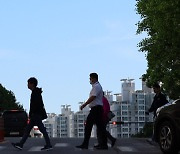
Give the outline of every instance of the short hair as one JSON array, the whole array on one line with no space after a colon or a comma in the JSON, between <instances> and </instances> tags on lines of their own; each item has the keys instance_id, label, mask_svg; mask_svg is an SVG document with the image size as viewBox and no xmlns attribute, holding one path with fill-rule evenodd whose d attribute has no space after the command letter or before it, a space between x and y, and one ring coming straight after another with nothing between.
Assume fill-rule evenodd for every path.
<instances>
[{"instance_id":1,"label":"short hair","mask_svg":"<svg viewBox=\"0 0 180 154\"><path fill-rule=\"evenodd\" d=\"M28 83L34 84L35 88L38 84L38 82L36 78L34 77L32 77L28 79Z\"/></svg>"},{"instance_id":2,"label":"short hair","mask_svg":"<svg viewBox=\"0 0 180 154\"><path fill-rule=\"evenodd\" d=\"M160 85L158 83L154 83L153 86L153 88L160 88Z\"/></svg>"},{"instance_id":3,"label":"short hair","mask_svg":"<svg viewBox=\"0 0 180 154\"><path fill-rule=\"evenodd\" d=\"M98 74L96 73L91 73L90 76L92 78L94 78L98 80Z\"/></svg>"}]
</instances>

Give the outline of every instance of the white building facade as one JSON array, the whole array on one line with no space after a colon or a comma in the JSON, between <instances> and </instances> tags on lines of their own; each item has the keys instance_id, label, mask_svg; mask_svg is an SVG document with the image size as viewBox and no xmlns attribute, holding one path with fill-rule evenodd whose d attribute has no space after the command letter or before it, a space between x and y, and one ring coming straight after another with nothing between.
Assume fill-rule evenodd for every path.
<instances>
[{"instance_id":1,"label":"white building facade","mask_svg":"<svg viewBox=\"0 0 180 154\"><path fill-rule=\"evenodd\" d=\"M142 90L135 91L135 85L133 81L133 79L122 79L122 93L116 94L116 101L113 101L109 104L111 104L111 111L115 113L117 115L111 120L114 121L120 122L121 120L125 124L117 125L110 124L109 129L109 130L114 137L121 138L128 138L136 134L142 130L145 124L145 123L154 121L153 120L152 115L146 115L145 113L150 107L153 100L154 94L152 91L152 89L148 88L142 82Z\"/></svg>"},{"instance_id":2,"label":"white building facade","mask_svg":"<svg viewBox=\"0 0 180 154\"><path fill-rule=\"evenodd\" d=\"M110 104L111 111L116 115L107 127L107 129L114 137L119 138L128 138L136 134L142 130L145 124L145 123L153 121L152 115L146 115L145 113L150 107L153 100L154 94L152 90L146 86L144 82L142 82L142 90L135 91L135 84L132 79L122 79L121 89L121 93L114 94L115 96L115 102L113 95L111 91L105 91L104 93ZM61 114L57 115L53 114L48 114L48 118L44 122L48 133L50 137L61 137L59 138L67 137L84 138L84 130L86 122L87 115L89 114L89 107L87 106L81 111L74 113L71 109L70 105L61 105ZM91 137L96 137L96 128L94 125L92 132ZM124 124L115 124L117 125L112 124L113 121L120 122L124 122ZM83 102L80 102L79 105L80 106Z\"/></svg>"}]
</instances>

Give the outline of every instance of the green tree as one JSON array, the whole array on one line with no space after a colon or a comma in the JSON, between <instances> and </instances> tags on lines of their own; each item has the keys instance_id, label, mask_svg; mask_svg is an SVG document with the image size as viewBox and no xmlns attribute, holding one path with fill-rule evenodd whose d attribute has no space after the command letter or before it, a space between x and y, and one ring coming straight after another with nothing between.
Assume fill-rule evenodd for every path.
<instances>
[{"instance_id":1,"label":"green tree","mask_svg":"<svg viewBox=\"0 0 180 154\"><path fill-rule=\"evenodd\" d=\"M5 110L14 110L12 109L24 110L22 104L21 106L19 102L16 102L16 100L15 96L13 92L8 90L0 84L0 112L4 111Z\"/></svg>"},{"instance_id":2,"label":"green tree","mask_svg":"<svg viewBox=\"0 0 180 154\"><path fill-rule=\"evenodd\" d=\"M170 98L175 99L179 98L180 94L180 0L137 0L136 9L137 13L141 15L141 20L137 24L138 28L137 29L137 34L141 34L143 32L147 32L147 37L142 40L138 45L141 52L146 52L146 58L148 63L148 67L145 74L142 76L144 81L146 81L148 86L152 86L153 83L157 82L162 83L162 86L166 93Z\"/></svg>"}]
</instances>

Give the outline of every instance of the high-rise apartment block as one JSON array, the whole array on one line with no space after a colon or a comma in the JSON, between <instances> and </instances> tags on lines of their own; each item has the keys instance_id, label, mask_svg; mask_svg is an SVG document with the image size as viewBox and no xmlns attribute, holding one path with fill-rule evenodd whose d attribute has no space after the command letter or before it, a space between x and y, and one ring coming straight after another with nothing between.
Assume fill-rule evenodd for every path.
<instances>
[{"instance_id":1,"label":"high-rise apartment block","mask_svg":"<svg viewBox=\"0 0 180 154\"><path fill-rule=\"evenodd\" d=\"M142 90L139 90L135 91L135 84L132 79L122 79L122 86L121 88L122 92L118 94L116 94L116 100L111 102L111 111L113 111L114 112L116 116L111 120L116 121L121 121L125 123L121 125L116 125L110 124L109 129L109 130L114 137L118 137L125 138L131 137L131 135L135 135L142 130L146 122L152 122L153 120L152 115L146 115L145 112L149 109L151 104L153 100L154 94L151 89L146 87L143 82L142 86Z\"/></svg>"},{"instance_id":2,"label":"high-rise apartment block","mask_svg":"<svg viewBox=\"0 0 180 154\"><path fill-rule=\"evenodd\" d=\"M128 138L138 133L144 127L145 123L153 121L152 115L146 115L145 112L149 109L151 104L153 100L154 94L152 89L148 88L144 82L142 82L142 90L135 90L135 84L133 79L122 79L121 81L122 83L121 92L113 95L111 91L105 91L105 96L110 103L110 107L112 112L116 115L107 127L109 131L114 137L121 138ZM71 109L69 105L62 105L61 114L57 115L53 114L48 114L48 118L44 122L48 132L51 137L71 137L84 138L84 127L86 123L86 118L89 112L88 106L81 111L74 113ZM93 127L93 130L91 136L96 138L96 127ZM124 124L116 125L112 123L113 121L120 122L124 122ZM79 105L80 105L84 102L80 102Z\"/></svg>"}]
</instances>

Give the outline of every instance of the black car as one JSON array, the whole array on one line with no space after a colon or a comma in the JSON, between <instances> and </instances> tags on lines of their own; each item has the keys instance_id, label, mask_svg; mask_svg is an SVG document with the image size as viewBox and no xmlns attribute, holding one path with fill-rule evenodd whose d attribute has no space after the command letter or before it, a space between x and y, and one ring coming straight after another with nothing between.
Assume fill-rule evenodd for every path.
<instances>
[{"instance_id":1,"label":"black car","mask_svg":"<svg viewBox=\"0 0 180 154\"><path fill-rule=\"evenodd\" d=\"M156 142L158 142L162 152L166 154L173 154L178 153L179 150L180 152L180 99L179 99L170 104L169 104L159 108L157 111L157 118L155 119L154 126L154 137Z\"/></svg>"},{"instance_id":2,"label":"black car","mask_svg":"<svg viewBox=\"0 0 180 154\"><path fill-rule=\"evenodd\" d=\"M24 132L25 127L27 126L28 118L27 113L25 111L13 110L7 110L9 111L4 111L3 115L4 123L4 128L5 136L13 136L15 135L22 136Z\"/></svg>"}]
</instances>

